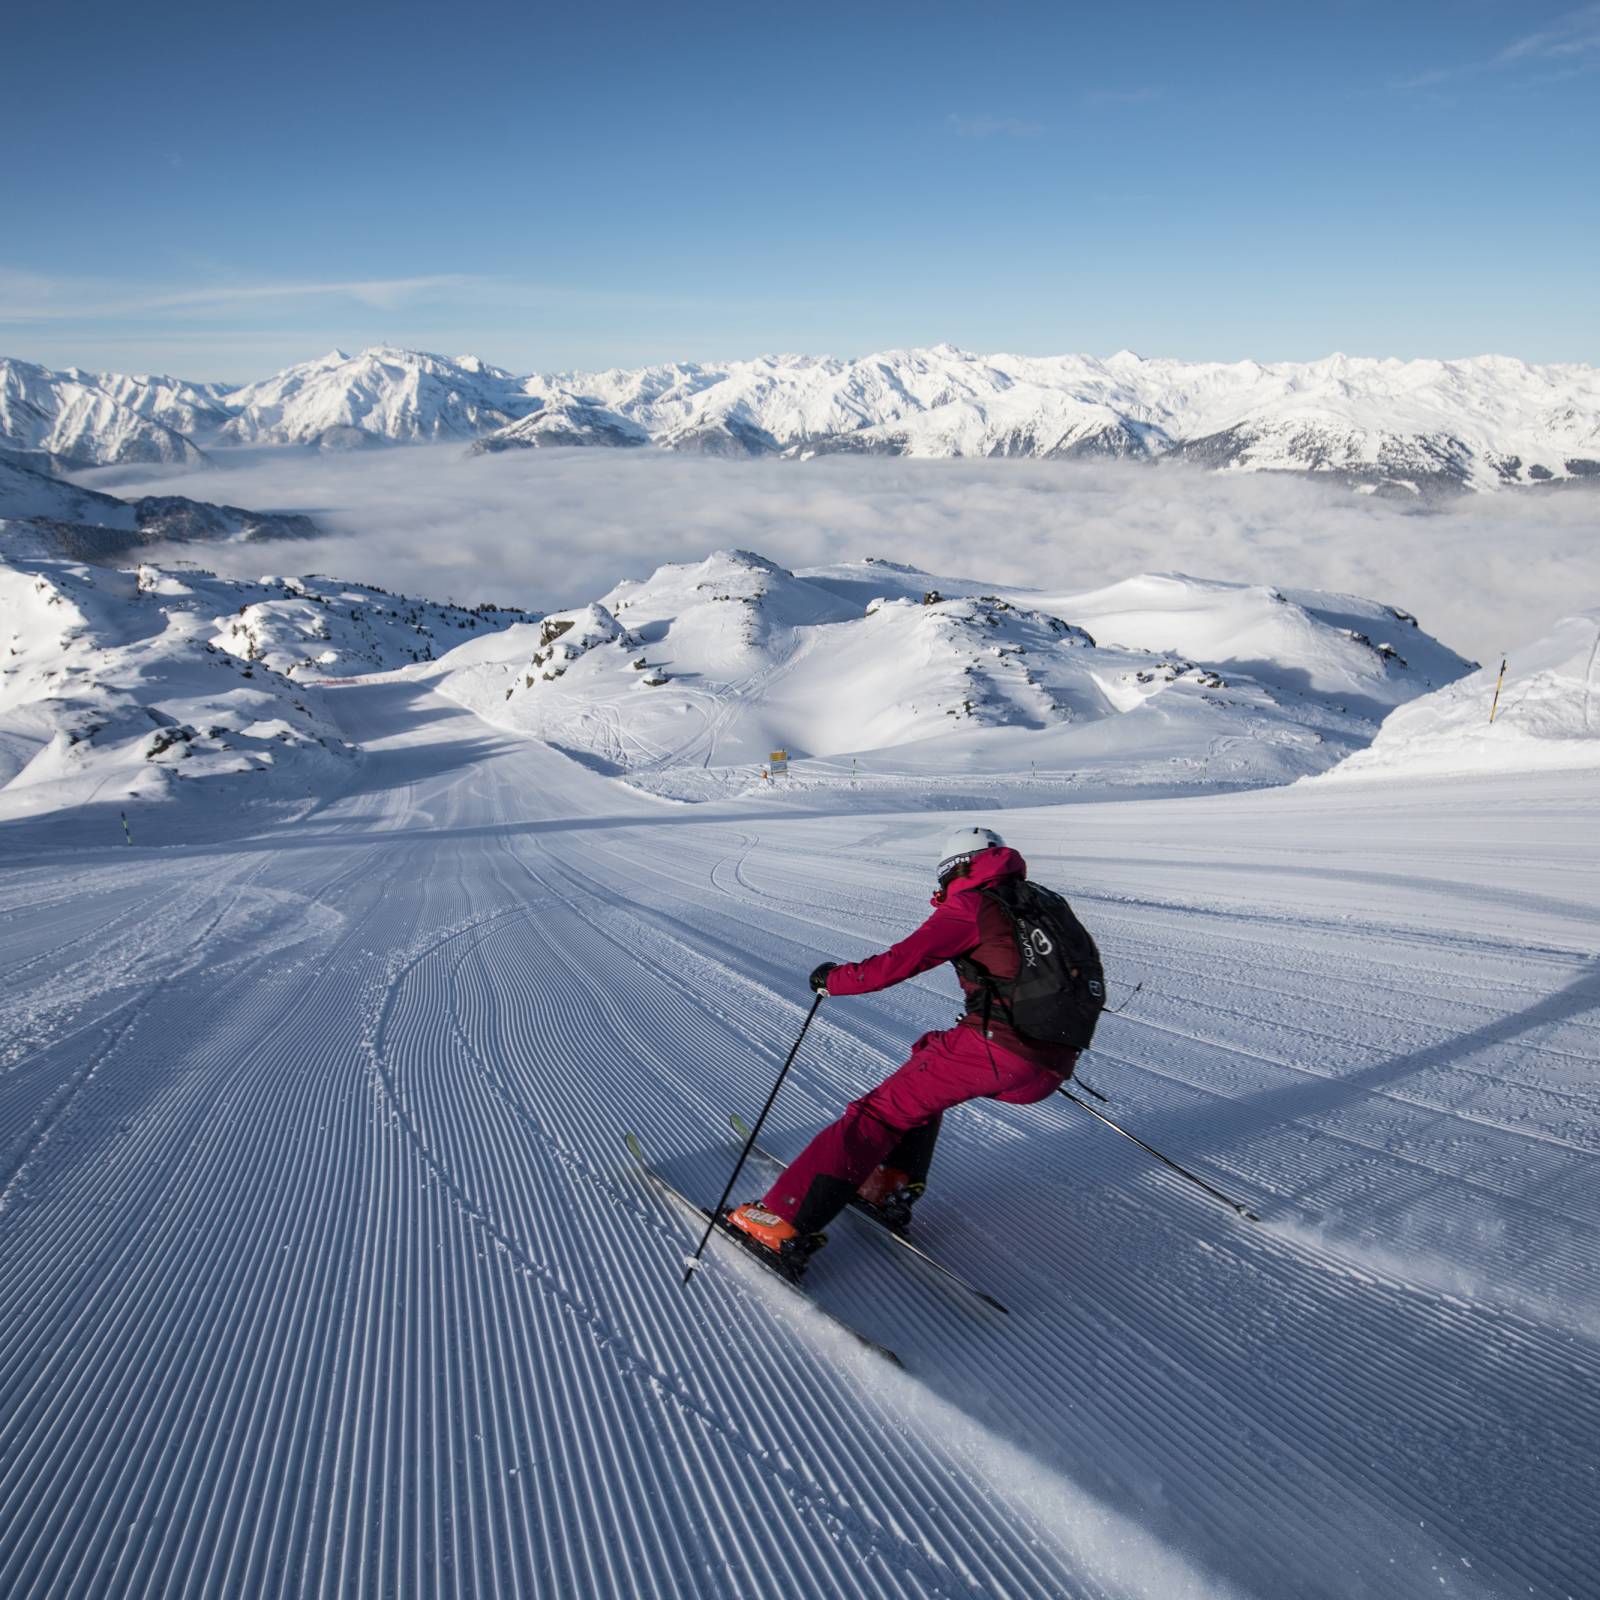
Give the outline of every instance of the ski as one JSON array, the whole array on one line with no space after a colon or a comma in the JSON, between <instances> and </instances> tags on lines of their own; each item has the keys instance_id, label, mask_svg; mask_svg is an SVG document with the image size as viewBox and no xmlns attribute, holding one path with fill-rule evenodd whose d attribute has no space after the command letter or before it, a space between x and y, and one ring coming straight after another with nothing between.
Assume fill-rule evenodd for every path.
<instances>
[{"instance_id":1,"label":"ski","mask_svg":"<svg viewBox=\"0 0 1600 1600\"><path fill-rule=\"evenodd\" d=\"M716 1233L740 1246L745 1255L759 1262L761 1266L815 1311L864 1347L897 1366L903 1366L901 1359L893 1350L862 1333L836 1314L821 1305L792 1277L787 1274L769 1252L719 1217L716 1221ZM712 1211L692 1199L663 1176L650 1162L637 1136L629 1131L624 1136L624 1143L641 1170L662 1192L703 1221L712 1220Z\"/></svg>"},{"instance_id":2,"label":"ski","mask_svg":"<svg viewBox=\"0 0 1600 1600\"><path fill-rule=\"evenodd\" d=\"M865 1206L852 1203L846 1212L861 1219L908 1251L925 1265L955 1285L997 1311L1009 1315L1009 1309L997 1299L933 1256L906 1236L904 1232L890 1226ZM751 1127L735 1112L729 1119L734 1132L742 1140L749 1140ZM788 1164L758 1144L752 1147L753 1153L780 1170Z\"/></svg>"}]
</instances>

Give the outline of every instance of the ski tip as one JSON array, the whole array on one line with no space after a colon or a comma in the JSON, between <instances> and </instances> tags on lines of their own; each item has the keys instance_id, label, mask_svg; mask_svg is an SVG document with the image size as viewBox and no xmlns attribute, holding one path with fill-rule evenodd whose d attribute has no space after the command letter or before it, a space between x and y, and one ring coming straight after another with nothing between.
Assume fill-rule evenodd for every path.
<instances>
[{"instance_id":1,"label":"ski tip","mask_svg":"<svg viewBox=\"0 0 1600 1600\"><path fill-rule=\"evenodd\" d=\"M643 1165L645 1161L645 1154L641 1143L635 1134L631 1132L626 1132L623 1137L623 1141L632 1156Z\"/></svg>"},{"instance_id":2,"label":"ski tip","mask_svg":"<svg viewBox=\"0 0 1600 1600\"><path fill-rule=\"evenodd\" d=\"M745 1139L749 1137L751 1131L749 1126L739 1114L733 1112L729 1118L730 1124L738 1137Z\"/></svg>"},{"instance_id":3,"label":"ski tip","mask_svg":"<svg viewBox=\"0 0 1600 1600\"><path fill-rule=\"evenodd\" d=\"M1244 1219L1259 1224L1262 1220L1260 1216L1241 1205L1235 1207L1239 1216Z\"/></svg>"},{"instance_id":4,"label":"ski tip","mask_svg":"<svg viewBox=\"0 0 1600 1600\"><path fill-rule=\"evenodd\" d=\"M1009 1316L1009 1308L988 1293L980 1290L974 1290L976 1297L994 1309Z\"/></svg>"}]
</instances>

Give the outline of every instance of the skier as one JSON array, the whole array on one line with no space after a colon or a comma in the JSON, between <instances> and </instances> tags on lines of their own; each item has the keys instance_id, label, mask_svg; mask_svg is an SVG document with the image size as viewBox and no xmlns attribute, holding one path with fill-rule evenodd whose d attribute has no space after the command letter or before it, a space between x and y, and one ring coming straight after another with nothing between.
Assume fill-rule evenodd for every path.
<instances>
[{"instance_id":1,"label":"skier","mask_svg":"<svg viewBox=\"0 0 1600 1600\"><path fill-rule=\"evenodd\" d=\"M905 1063L812 1140L761 1200L736 1207L727 1223L797 1267L825 1240L820 1230L854 1198L891 1226L903 1229L924 1190L943 1111L981 1096L1024 1106L1046 1099L1070 1076L1103 1002L1103 981L1096 947L1062 899L1026 883L1026 862L991 829L968 826L949 836L939 866L933 913L916 931L886 951L854 964L822 963L810 976L813 990L831 996L867 994L892 986L948 961L954 962L967 1006L956 1026L919 1037ZM1026 966L1029 985L1026 998L1019 982ZM1026 1033L1017 1026L1018 1013L1029 1021Z\"/></svg>"}]
</instances>

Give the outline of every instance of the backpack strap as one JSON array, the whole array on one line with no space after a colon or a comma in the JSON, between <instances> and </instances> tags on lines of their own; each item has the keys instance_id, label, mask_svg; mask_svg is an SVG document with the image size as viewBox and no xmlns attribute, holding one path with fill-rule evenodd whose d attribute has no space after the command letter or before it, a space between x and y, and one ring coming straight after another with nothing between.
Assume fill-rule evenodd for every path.
<instances>
[{"instance_id":1,"label":"backpack strap","mask_svg":"<svg viewBox=\"0 0 1600 1600\"><path fill-rule=\"evenodd\" d=\"M983 1030L987 1039L995 1001L999 1001L1008 1015L1011 1009L1008 998L1003 991L1004 980L991 973L968 953L952 958L952 964L960 977L977 986L981 993L981 1007L971 995L966 998L966 1014L980 1013ZM977 892L990 898L999 905L1012 923L1014 935L1014 921L1003 897L996 893L997 885L987 884L978 887Z\"/></svg>"}]
</instances>

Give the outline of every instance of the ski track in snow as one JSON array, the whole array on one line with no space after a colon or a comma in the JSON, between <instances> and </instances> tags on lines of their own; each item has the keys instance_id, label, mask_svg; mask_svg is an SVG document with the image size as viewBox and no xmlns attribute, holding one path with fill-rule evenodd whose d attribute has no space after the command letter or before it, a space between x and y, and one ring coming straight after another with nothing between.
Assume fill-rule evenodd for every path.
<instances>
[{"instance_id":1,"label":"ski track in snow","mask_svg":"<svg viewBox=\"0 0 1600 1600\"><path fill-rule=\"evenodd\" d=\"M809 967L883 946L921 915L936 819L661 805L406 684L342 689L335 709L370 752L350 790L264 836L196 846L13 856L0 880L0 1586L8 1596L636 1595L769 1596L1589 1595L1600 1591L1600 1293L1596 1289L1600 965L1593 943L1594 865L1527 828L1483 845L1453 880L1449 834L1339 820L1341 797L1287 795L1017 812L1001 824L1100 937L1117 997L1145 983L1083 1067L1118 1119L1263 1213L1251 1229L1062 1100L1022 1109L982 1102L951 1116L919 1222L922 1243L1013 1307L1009 1319L977 1306L845 1217L811 1273L819 1300L905 1359L895 1372L720 1246L688 1290L678 1284L694 1231L621 1148L630 1127L666 1174L711 1201L735 1153L727 1113L754 1114L806 1010ZM934 973L882 996L823 1007L763 1139L787 1153L953 1012L949 979ZM1282 820L1308 805L1330 842L1286 845Z\"/></svg>"}]
</instances>

